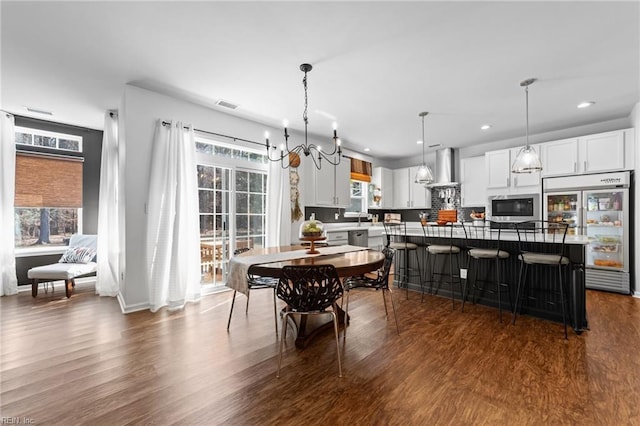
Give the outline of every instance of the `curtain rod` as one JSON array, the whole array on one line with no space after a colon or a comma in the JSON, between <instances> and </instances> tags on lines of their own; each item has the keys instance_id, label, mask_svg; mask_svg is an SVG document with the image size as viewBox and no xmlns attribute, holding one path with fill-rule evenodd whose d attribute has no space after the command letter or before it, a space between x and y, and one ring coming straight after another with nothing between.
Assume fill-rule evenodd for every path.
<instances>
[{"instance_id":1,"label":"curtain rod","mask_svg":"<svg viewBox=\"0 0 640 426\"><path fill-rule=\"evenodd\" d=\"M254 141L236 137L217 133L193 128L194 132L197 132L226 138L230 139L234 141L241 141L257 145L264 147L266 146L266 144ZM165 126L171 125L172 122L162 121L162 125ZM184 126L184 129L189 129L189 126Z\"/></svg>"}]
</instances>

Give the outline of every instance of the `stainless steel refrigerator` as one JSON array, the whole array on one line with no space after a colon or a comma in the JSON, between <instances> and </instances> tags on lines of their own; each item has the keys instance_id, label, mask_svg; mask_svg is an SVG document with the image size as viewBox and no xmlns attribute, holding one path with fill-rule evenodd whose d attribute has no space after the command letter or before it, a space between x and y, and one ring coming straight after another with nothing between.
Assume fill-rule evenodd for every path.
<instances>
[{"instance_id":1,"label":"stainless steel refrigerator","mask_svg":"<svg viewBox=\"0 0 640 426\"><path fill-rule=\"evenodd\" d=\"M587 235L589 243L586 248L585 281L587 288L612 291L627 294L631 293L630 282L630 228L632 216L630 210L630 195L631 177L630 172L609 173L549 178L543 179L543 219L553 222L569 223L568 235Z\"/></svg>"}]
</instances>

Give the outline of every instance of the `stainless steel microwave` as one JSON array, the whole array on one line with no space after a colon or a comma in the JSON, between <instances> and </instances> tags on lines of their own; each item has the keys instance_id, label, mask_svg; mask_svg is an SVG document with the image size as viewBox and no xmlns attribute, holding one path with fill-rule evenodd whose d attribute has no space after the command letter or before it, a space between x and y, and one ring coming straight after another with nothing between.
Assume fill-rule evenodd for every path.
<instances>
[{"instance_id":1,"label":"stainless steel microwave","mask_svg":"<svg viewBox=\"0 0 640 426\"><path fill-rule=\"evenodd\" d=\"M537 195L511 195L507 196L492 197L491 201L491 214L492 220L502 222L519 222L540 219L540 197Z\"/></svg>"}]
</instances>

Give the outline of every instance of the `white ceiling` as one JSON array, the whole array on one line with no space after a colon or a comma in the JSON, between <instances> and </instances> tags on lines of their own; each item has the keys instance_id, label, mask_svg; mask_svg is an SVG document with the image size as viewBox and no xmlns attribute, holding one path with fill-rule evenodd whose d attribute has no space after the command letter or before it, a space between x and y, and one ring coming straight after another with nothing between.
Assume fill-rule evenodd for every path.
<instances>
[{"instance_id":1,"label":"white ceiling","mask_svg":"<svg viewBox=\"0 0 640 426\"><path fill-rule=\"evenodd\" d=\"M285 117L293 128L302 129L303 93L299 65L307 61L315 67L308 77L310 131L329 138L334 115L345 146L361 152L367 146L375 157L391 159L420 154L421 124L418 112L429 111L425 126L427 144L459 147L517 137L524 134L525 112L524 92L518 82L532 76L539 80L530 88L530 133L540 133L628 116L640 97L640 4L636 2L323 2L14 2L2 1L1 108L13 113L101 129L104 111L118 107L126 82L211 105L220 98L241 106L231 114L278 126ZM24 106L53 111L53 117L33 115ZM579 110L575 106L583 100L596 100L595 106ZM494 126L488 132L479 130L485 122Z\"/></svg>"}]
</instances>

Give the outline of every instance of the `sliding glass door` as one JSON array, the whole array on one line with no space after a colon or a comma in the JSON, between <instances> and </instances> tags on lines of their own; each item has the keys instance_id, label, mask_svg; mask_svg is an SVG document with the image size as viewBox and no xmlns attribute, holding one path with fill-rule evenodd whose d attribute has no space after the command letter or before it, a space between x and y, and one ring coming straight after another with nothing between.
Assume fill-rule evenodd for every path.
<instances>
[{"instance_id":1,"label":"sliding glass door","mask_svg":"<svg viewBox=\"0 0 640 426\"><path fill-rule=\"evenodd\" d=\"M249 152L242 148L220 145L215 141L197 140L198 154L198 164L197 168L199 195L201 273L201 285L213 288L224 286L225 282L229 258L233 255L234 250L244 248L263 247L266 233L266 210L267 168L261 155Z\"/></svg>"}]
</instances>

